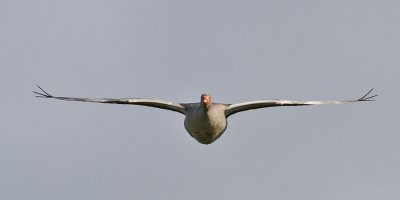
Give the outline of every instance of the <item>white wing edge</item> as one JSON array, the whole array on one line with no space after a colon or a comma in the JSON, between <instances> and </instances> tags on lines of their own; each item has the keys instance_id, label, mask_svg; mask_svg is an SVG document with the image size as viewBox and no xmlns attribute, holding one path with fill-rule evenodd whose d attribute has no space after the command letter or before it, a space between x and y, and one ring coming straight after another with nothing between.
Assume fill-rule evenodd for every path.
<instances>
[{"instance_id":1,"label":"white wing edge","mask_svg":"<svg viewBox=\"0 0 400 200\"><path fill-rule=\"evenodd\" d=\"M374 89L370 89L365 95L358 99L354 100L350 100L330 101L302 101L280 100L262 100L252 101L234 104L229 105L226 110L225 114L227 117L236 113L249 110L269 107L284 106L296 106L317 105L336 104L340 104L358 102L375 101L374 97L379 96L377 95L373 95L369 96L369 95L373 90Z\"/></svg>"},{"instance_id":2,"label":"white wing edge","mask_svg":"<svg viewBox=\"0 0 400 200\"><path fill-rule=\"evenodd\" d=\"M154 99L134 98L90 98L68 97L64 97L54 96L50 94L44 90L38 85L36 86L43 92L39 92L33 91L37 96L35 97L45 98L49 98L68 101L75 101L86 102L99 103L118 104L139 105L152 107L169 110L181 113L185 115L186 113L185 109L181 104L169 101L159 100Z\"/></svg>"}]
</instances>

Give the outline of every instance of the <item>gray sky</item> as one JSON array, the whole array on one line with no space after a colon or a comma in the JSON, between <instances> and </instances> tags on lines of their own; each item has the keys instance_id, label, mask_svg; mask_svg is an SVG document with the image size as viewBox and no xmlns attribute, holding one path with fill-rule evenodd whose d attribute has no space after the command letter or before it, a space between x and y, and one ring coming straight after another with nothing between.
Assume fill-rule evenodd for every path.
<instances>
[{"instance_id":1,"label":"gray sky","mask_svg":"<svg viewBox=\"0 0 400 200\"><path fill-rule=\"evenodd\" d=\"M303 199L311 200L362 199L400 199L400 136L398 130L400 108L395 102L399 99L400 1L311 1L114 1L75 0L69 1L17 1L1 0L0 5L0 81L1 85L0 168L0 199L76 200L83 199ZM240 113L229 118L229 127L221 138L211 145L198 144L183 128L184 116L173 112L138 106L106 105L39 99L33 97L32 91L37 83L55 95L83 97L143 97L185 102L197 102L203 92L211 93L215 102L236 103L249 100L281 98L299 100L355 99L373 87L379 95L377 102L344 105L264 109Z\"/></svg>"}]
</instances>

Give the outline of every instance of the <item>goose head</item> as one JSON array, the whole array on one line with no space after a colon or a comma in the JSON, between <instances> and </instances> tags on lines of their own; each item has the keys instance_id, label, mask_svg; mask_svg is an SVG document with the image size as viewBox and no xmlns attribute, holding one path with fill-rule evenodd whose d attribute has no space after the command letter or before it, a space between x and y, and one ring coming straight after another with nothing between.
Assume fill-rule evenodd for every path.
<instances>
[{"instance_id":1,"label":"goose head","mask_svg":"<svg viewBox=\"0 0 400 200\"><path fill-rule=\"evenodd\" d=\"M211 95L207 94L203 94L202 93L201 98L200 104L201 104L203 108L207 109L211 106L212 102L211 99Z\"/></svg>"}]
</instances>

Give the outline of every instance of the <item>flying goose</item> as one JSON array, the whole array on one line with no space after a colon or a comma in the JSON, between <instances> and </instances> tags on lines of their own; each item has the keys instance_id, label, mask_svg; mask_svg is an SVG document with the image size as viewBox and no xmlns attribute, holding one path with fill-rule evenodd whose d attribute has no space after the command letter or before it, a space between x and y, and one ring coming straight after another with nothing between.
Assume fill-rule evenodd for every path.
<instances>
[{"instance_id":1,"label":"flying goose","mask_svg":"<svg viewBox=\"0 0 400 200\"><path fill-rule=\"evenodd\" d=\"M379 95L370 95L373 89L369 90L365 95L358 99L354 100L330 101L302 101L280 100L262 100L252 101L234 104L213 103L210 94L202 94L201 97L200 102L194 103L177 103L169 101L149 99L139 98L123 98L119 99L111 98L87 98L65 97L54 96L50 94L37 85L41 92L32 91L38 96L35 97L48 98L69 101L76 101L100 103L121 104L140 105L154 107L178 112L186 116L184 121L184 125L187 132L200 143L205 144L211 144L221 136L227 127L227 118L236 113L249 110L269 107L284 106L300 106L313 105L336 104L359 102L374 101L374 97Z\"/></svg>"}]
</instances>

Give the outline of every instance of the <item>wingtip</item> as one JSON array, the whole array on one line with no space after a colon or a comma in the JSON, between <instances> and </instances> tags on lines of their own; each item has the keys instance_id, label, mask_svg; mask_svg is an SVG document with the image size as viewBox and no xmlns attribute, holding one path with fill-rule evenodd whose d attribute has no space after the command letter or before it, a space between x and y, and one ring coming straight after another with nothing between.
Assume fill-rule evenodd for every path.
<instances>
[{"instance_id":1,"label":"wingtip","mask_svg":"<svg viewBox=\"0 0 400 200\"><path fill-rule=\"evenodd\" d=\"M376 99L373 99L379 95L377 94L375 94L370 96L369 97L370 93L375 89L373 88L369 90L365 95L358 99L356 100L359 101L376 101Z\"/></svg>"},{"instance_id":2,"label":"wingtip","mask_svg":"<svg viewBox=\"0 0 400 200\"><path fill-rule=\"evenodd\" d=\"M35 94L38 94L34 97L47 98L52 98L53 96L48 93L44 90L38 85L36 83L36 85L42 92L42 93L34 91L31 91Z\"/></svg>"}]
</instances>

